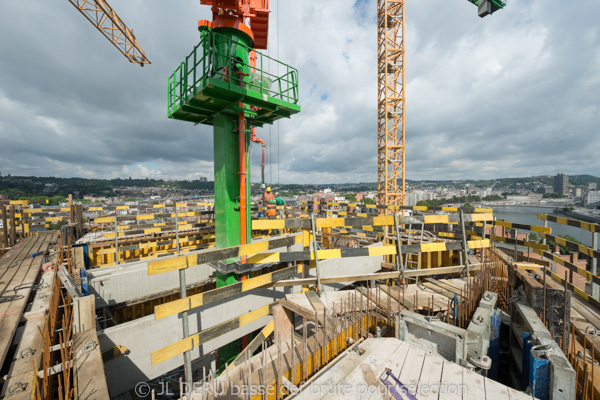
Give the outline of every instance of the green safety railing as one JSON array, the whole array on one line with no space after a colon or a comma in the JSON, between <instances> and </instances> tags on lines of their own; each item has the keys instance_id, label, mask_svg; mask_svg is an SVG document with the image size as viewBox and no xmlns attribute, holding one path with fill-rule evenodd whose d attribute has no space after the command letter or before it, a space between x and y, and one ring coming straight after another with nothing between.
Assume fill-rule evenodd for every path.
<instances>
[{"instance_id":1,"label":"green safety railing","mask_svg":"<svg viewBox=\"0 0 600 400\"><path fill-rule=\"evenodd\" d=\"M188 97L195 95L199 88L207 87L210 79L217 79L230 88L239 87L242 80L244 88L288 103L297 104L299 95L298 88L298 70L269 56L256 51L256 67L252 66L230 56L217 51L217 45L221 45L223 41L231 42L220 48L229 48L233 45L246 47L248 51L254 50L230 37L214 32L204 32L201 37L201 41L175 70L168 80L168 114L171 115L186 103ZM250 73L246 76L239 75L234 72L244 67L249 67ZM281 75L268 71L270 70L283 71ZM215 71L215 65L222 65L219 69Z\"/></svg>"}]
</instances>

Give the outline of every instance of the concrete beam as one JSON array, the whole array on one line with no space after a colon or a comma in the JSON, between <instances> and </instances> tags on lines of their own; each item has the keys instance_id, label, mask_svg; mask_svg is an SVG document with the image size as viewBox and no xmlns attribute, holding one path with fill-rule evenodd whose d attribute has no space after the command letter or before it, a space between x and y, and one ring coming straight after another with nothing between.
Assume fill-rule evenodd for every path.
<instances>
[{"instance_id":1,"label":"concrete beam","mask_svg":"<svg viewBox=\"0 0 600 400\"><path fill-rule=\"evenodd\" d=\"M381 270L381 264L383 261L383 256L367 256L361 257L346 258L323 260L319 262L320 272L321 278L325 278L334 277L342 275L355 275L372 273ZM332 291L341 289L352 283L352 281L347 282L342 282L323 284L323 290ZM367 247L379 247L383 244L380 241ZM316 277L316 272L314 269L310 271L309 277Z\"/></svg>"},{"instance_id":2,"label":"concrete beam","mask_svg":"<svg viewBox=\"0 0 600 400\"><path fill-rule=\"evenodd\" d=\"M148 275L148 262L129 263L115 266L92 269L88 270L88 282L89 292L95 296L97 308L115 305L161 292L179 289L179 271L175 270L155 275ZM215 276L215 269L207 264L185 269L187 284L207 281ZM291 246L292 251L302 251L302 244ZM285 252L286 248L278 248L268 252Z\"/></svg>"}]
</instances>

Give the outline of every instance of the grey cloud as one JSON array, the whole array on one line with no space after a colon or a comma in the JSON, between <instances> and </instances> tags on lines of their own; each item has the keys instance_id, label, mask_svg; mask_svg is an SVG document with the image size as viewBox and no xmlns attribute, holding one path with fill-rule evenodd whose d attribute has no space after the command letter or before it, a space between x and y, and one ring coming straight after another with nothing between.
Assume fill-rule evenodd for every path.
<instances>
[{"instance_id":1,"label":"grey cloud","mask_svg":"<svg viewBox=\"0 0 600 400\"><path fill-rule=\"evenodd\" d=\"M467 1L441 2L433 0L407 3L407 87L406 91L407 179L483 178L564 172L600 174L600 140L595 132L600 123L600 71L599 30L595 20L600 4L587 0L580 4L586 12L556 0L510 1L507 8L490 17L478 19L475 7ZM0 18L0 128L0 171L15 174L109 177L124 175L188 179L212 174L212 128L166 119L167 77L198 41L197 19L210 18L210 9L195 2L168 2L157 0L131 0L112 4L137 37L153 64L143 68L128 63L67 1L41 2L25 10L21 2L5 2ZM377 116L376 2L372 0L354 2L305 0L297 2L272 1L269 54L299 69L302 113L256 132L269 143L267 178L276 181L278 169L283 182L351 182L376 180ZM253 181L259 180L260 146L252 145Z\"/></svg>"}]
</instances>

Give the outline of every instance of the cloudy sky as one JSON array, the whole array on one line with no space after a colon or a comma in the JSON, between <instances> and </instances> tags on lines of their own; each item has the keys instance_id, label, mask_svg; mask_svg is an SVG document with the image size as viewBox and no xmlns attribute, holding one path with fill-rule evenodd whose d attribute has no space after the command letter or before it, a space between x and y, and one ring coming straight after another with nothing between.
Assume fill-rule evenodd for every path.
<instances>
[{"instance_id":1,"label":"cloudy sky","mask_svg":"<svg viewBox=\"0 0 600 400\"><path fill-rule=\"evenodd\" d=\"M466 0L412 0L407 3L406 173L408 179L469 179L526 176L558 173L600 175L600 30L597 20L600 4L597 0L582 0L575 7L558 0L510 0L507 8L483 19L477 17L477 8ZM3 1L0 7L0 173L7 174L72 177L151 177L167 179L212 178L212 129L166 118L167 77L198 42L197 20L210 18L210 8L194 0L110 0L112 6L134 33L153 64L142 68L129 62L66 0ZM375 182L377 174L376 155L377 119L376 0L271 0L269 54L299 69L301 114L257 131L268 143L267 181L287 183ZM259 179L260 146L253 146L253 182Z\"/></svg>"}]
</instances>

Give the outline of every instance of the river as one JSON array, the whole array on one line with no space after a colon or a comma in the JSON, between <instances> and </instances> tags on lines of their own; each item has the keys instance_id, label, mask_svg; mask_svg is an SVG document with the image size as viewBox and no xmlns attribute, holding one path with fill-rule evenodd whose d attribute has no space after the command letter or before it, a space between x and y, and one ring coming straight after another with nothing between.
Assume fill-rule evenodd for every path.
<instances>
[{"instance_id":1,"label":"river","mask_svg":"<svg viewBox=\"0 0 600 400\"><path fill-rule=\"evenodd\" d=\"M547 214L559 217L574 219L573 217L558 213L554 213L552 209L548 208L509 206L491 206L494 209L494 216L499 219L503 219L510 222L520 223L524 224L542 226L544 225L544 221L537 218L537 214ZM587 246L591 246L592 240L592 232L570 226L554 223L549 221L547 226L552 228L552 234L556 236L568 234ZM564 205L557 205L558 208ZM489 206L484 206L489 208Z\"/></svg>"}]
</instances>

